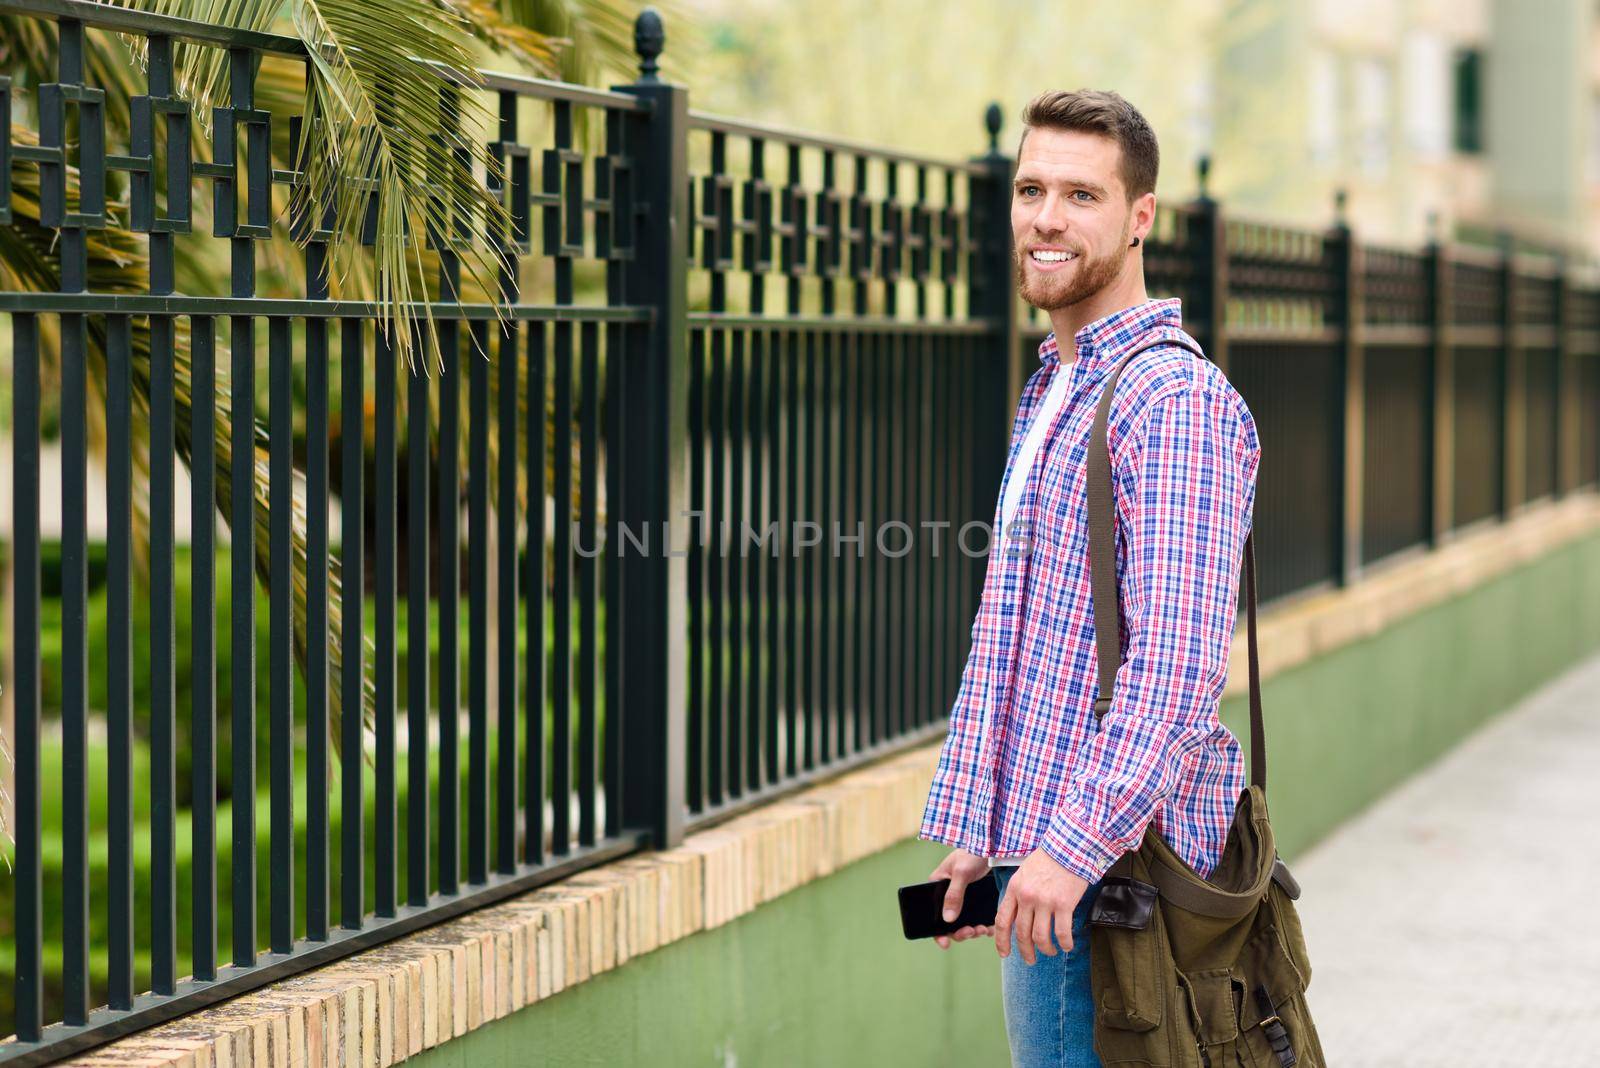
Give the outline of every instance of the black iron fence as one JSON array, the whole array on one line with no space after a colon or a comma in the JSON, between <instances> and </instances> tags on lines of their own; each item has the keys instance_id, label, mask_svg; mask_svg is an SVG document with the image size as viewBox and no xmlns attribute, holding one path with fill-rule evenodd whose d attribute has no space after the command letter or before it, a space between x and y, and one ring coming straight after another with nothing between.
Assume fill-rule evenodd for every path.
<instances>
[{"instance_id":1,"label":"black iron fence","mask_svg":"<svg viewBox=\"0 0 1600 1068\"><path fill-rule=\"evenodd\" d=\"M1164 208L1147 252L1146 277L1151 293L1183 297L1185 326L1226 371L1256 417L1263 450L1254 522L1259 533L1262 600L1349 583L1376 562L1443 543L1464 527L1509 516L1529 505L1600 484L1600 280L1591 264L1552 250L1517 247L1508 233L1490 249L1437 241L1418 251L1362 245L1345 221L1341 194L1336 225L1323 233L1225 219L1221 206L1205 194L1207 162L1201 161L1201 197L1192 204ZM1049 328L1040 314L1029 308L1020 346L1025 362Z\"/></svg>"},{"instance_id":2,"label":"black iron fence","mask_svg":"<svg viewBox=\"0 0 1600 1068\"><path fill-rule=\"evenodd\" d=\"M307 60L298 40L221 29L78 0L0 0L0 17L47 26L59 63L55 82L6 85L0 127L0 212L48 269L0 298L10 329L12 650L15 876L8 888L16 1032L0 1059L33 1064L87 1047L641 847L661 845L783 790L941 732L967 647L987 540L963 534L991 519L1014 391L1044 327L1020 314L1011 288L1010 169L991 107L987 156L941 161L688 111L686 90L656 80L660 22L640 18L641 80L611 91L491 74L478 87L440 78L442 110L470 91L492 96L506 180L490 183L519 226L497 302L462 302L458 245L428 241L442 367L408 374L374 304L329 295L327 233L304 230L300 276L272 258L293 226L273 209L296 183L298 119L260 106L259 72ZM1319 234L1231 222L1206 198L1162 213L1145 255L1151 292L1184 296L1186 321L1239 386L1260 422L1264 454L1257 508L1265 597L1351 579L1366 563L1600 478L1600 288L1546 261L1435 246L1423 253L1361 248L1344 226ZM174 81L174 44L226 50L230 93L202 159ZM148 47L147 94L111 100L85 57L131 36ZM177 291L173 257L227 248L215 290ZM116 110L129 115L126 146L107 140Z\"/></svg>"}]
</instances>

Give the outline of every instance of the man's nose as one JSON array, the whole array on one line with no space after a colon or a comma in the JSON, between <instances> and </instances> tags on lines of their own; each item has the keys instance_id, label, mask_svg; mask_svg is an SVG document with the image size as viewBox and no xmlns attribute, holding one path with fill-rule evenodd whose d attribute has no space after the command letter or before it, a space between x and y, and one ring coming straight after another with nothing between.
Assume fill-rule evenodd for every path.
<instances>
[{"instance_id":1,"label":"man's nose","mask_svg":"<svg viewBox=\"0 0 1600 1068\"><path fill-rule=\"evenodd\" d=\"M1063 201L1052 194L1047 196L1033 220L1033 229L1040 234L1054 235L1064 233L1067 227L1066 215Z\"/></svg>"}]
</instances>

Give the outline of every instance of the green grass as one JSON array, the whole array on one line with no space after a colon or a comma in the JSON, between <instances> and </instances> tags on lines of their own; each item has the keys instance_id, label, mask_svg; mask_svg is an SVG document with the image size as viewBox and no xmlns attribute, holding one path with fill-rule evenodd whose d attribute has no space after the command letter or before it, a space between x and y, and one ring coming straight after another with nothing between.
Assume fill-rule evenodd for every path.
<instances>
[{"instance_id":1,"label":"green grass","mask_svg":"<svg viewBox=\"0 0 1600 1068\"><path fill-rule=\"evenodd\" d=\"M108 970L107 939L109 752L103 740L108 622L103 572L92 559L88 633L91 722L88 785L92 1004L104 1003ZM58 732L60 701L60 602L47 578L41 625L46 738L42 752L46 1019L59 1020L62 916L60 896L63 868L61 745ZM135 746L132 754L136 989L148 989L150 895L149 596L137 579L133 613ZM190 717L192 686L190 600L192 562L186 549L177 559L177 793L176 841L179 975L189 973L193 887L190 793L192 779ZM217 814L218 960L228 962L232 946L231 871L232 768L230 615L232 600L225 551L217 559ZM270 611L265 593L257 589L255 767L257 944L265 949L272 879L268 783L271 687L267 676ZM307 779L304 680L297 673L294 716L295 902L297 936L305 932ZM0 880L0 1020L10 1020L13 1010L13 881ZM330 753L330 919L338 921L342 816L339 763ZM370 761L363 769L366 909L375 908L375 784ZM396 605L396 732L402 746L406 736L407 603ZM397 754L397 887L403 899L406 887L408 782L404 749ZM460 690L458 709L467 710L470 643L466 595L459 607ZM462 725L459 750L461 872L465 872L468 730ZM437 710L439 647L438 601L429 600L430 688L434 715ZM439 760L436 751L430 752L430 842L437 853ZM494 796L499 750L496 709L488 714L489 793ZM525 685L526 619L520 619L516 638L519 685ZM549 603L545 605L546 654L554 651L554 627ZM526 767L526 737L519 714L518 767ZM368 638L374 637L374 605L368 597L364 617ZM553 709L546 704L543 733L548 745L553 729ZM597 732L604 733L604 688L599 694ZM572 620L574 657L581 646L576 609ZM430 864L429 889L437 889L437 857ZM603 644L605 605L600 603L597 626ZM575 713L571 729L575 751L578 725ZM574 754L571 782L578 781ZM55 570L47 551L46 571ZM495 822L491 803L490 843Z\"/></svg>"}]
</instances>

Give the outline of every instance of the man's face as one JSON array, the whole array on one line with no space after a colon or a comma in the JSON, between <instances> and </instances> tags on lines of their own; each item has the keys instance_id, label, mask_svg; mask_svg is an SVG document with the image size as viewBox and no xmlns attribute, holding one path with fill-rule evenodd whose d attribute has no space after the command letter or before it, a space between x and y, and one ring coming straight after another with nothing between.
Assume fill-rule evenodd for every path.
<instances>
[{"instance_id":1,"label":"man's face","mask_svg":"<svg viewBox=\"0 0 1600 1068\"><path fill-rule=\"evenodd\" d=\"M1116 280L1126 265L1134 215L1120 173L1120 147L1110 138L1091 133L1034 128L1024 138L1014 181L1011 215L1017 289L1028 303L1047 312L1080 303Z\"/></svg>"}]
</instances>

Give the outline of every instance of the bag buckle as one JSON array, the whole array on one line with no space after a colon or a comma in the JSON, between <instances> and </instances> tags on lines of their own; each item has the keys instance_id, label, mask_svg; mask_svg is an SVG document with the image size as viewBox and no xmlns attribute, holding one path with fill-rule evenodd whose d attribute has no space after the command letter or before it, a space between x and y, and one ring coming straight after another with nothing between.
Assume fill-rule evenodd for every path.
<instances>
[{"instance_id":1,"label":"bag buckle","mask_svg":"<svg viewBox=\"0 0 1600 1068\"><path fill-rule=\"evenodd\" d=\"M1269 992L1264 984L1258 984L1254 991L1260 1010L1264 1015L1259 1022L1279 1063L1282 1068L1293 1068L1298 1063L1287 1030L1277 1013Z\"/></svg>"}]
</instances>

